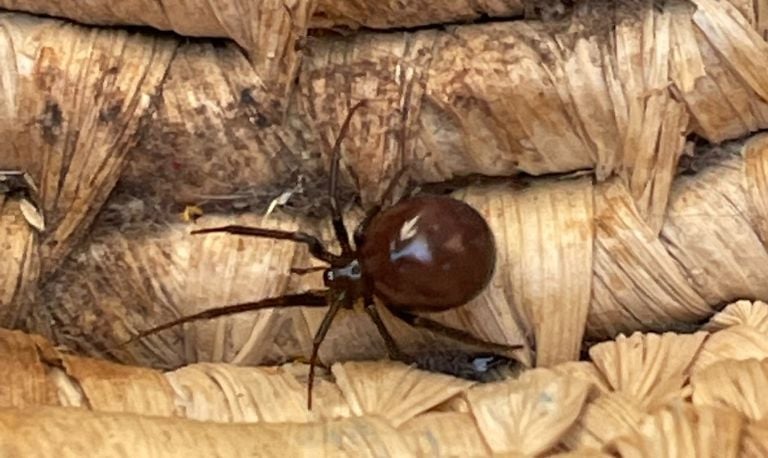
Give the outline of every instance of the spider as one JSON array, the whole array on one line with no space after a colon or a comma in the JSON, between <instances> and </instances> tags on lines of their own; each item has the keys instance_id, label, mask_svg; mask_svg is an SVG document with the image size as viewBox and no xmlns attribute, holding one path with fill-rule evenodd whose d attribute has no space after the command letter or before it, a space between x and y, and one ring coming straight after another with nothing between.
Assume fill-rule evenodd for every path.
<instances>
[{"instance_id":1,"label":"spider","mask_svg":"<svg viewBox=\"0 0 768 458\"><path fill-rule=\"evenodd\" d=\"M306 233L233 225L195 230L190 234L228 233L235 235L287 240L306 245L311 256L329 265L322 270L325 288L210 309L166 323L140 333L133 340L188 322L261 309L277 307L328 307L327 312L315 334L309 364L307 408L312 409L312 391L319 349L336 315L342 308L351 309L360 301L383 339L390 359L407 362L413 360L401 351L382 320L375 305L374 297L378 298L393 316L414 327L419 327L492 352L506 352L523 347L519 345L503 345L482 340L469 333L416 314L416 312L438 312L462 306L482 292L488 284L494 271L496 255L494 237L484 218L467 203L445 196L427 195L402 198L390 206L384 206L405 169L395 174L382 199L368 211L353 233L354 249L341 212L337 191L341 143L347 132L354 113L368 102L363 100L352 107L344 121L331 151L329 190L330 208L333 230L341 248L341 254L331 253L319 239ZM301 274L320 269L292 269L292 273Z\"/></svg>"}]
</instances>

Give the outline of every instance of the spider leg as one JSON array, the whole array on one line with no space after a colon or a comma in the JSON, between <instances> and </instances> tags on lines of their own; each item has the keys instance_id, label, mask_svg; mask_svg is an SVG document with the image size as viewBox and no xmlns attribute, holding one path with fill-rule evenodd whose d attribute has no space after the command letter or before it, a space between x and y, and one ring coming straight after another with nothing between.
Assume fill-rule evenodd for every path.
<instances>
[{"instance_id":1,"label":"spider leg","mask_svg":"<svg viewBox=\"0 0 768 458\"><path fill-rule=\"evenodd\" d=\"M322 266L314 266L316 267L296 268L292 268L291 267L290 272L297 275L304 275L324 270L326 270L326 267Z\"/></svg>"},{"instance_id":2,"label":"spider leg","mask_svg":"<svg viewBox=\"0 0 768 458\"><path fill-rule=\"evenodd\" d=\"M283 240L290 240L307 245L311 255L334 266L343 265L341 258L329 252L324 246L320 240L313 236L299 231L295 232L235 225L226 226L202 229L192 231L191 234L203 234L224 232L236 235L250 236Z\"/></svg>"},{"instance_id":3,"label":"spider leg","mask_svg":"<svg viewBox=\"0 0 768 458\"><path fill-rule=\"evenodd\" d=\"M345 298L342 293L342 297L336 297L329 301L329 309L322 321L313 339L313 345L310 360L310 364L308 380L308 410L312 410L312 391L314 383L315 368L317 363L319 348L325 338L332 323L339 310L343 307Z\"/></svg>"},{"instance_id":4,"label":"spider leg","mask_svg":"<svg viewBox=\"0 0 768 458\"><path fill-rule=\"evenodd\" d=\"M465 331L454 328L440 323L434 320L417 315L401 310L397 310L390 306L387 307L393 314L396 317L415 328L423 328L465 344L482 348L488 351L495 352L507 352L523 348L523 345L508 345L491 342L481 339Z\"/></svg>"},{"instance_id":5,"label":"spider leg","mask_svg":"<svg viewBox=\"0 0 768 458\"><path fill-rule=\"evenodd\" d=\"M364 233L370 222L384 207L386 202L391 199L397 184L407 170L404 166L395 175L390 182L383 195L380 203L370 208L366 213L363 219L356 228L354 234L355 246L360 247L364 239Z\"/></svg>"},{"instance_id":6,"label":"spider leg","mask_svg":"<svg viewBox=\"0 0 768 458\"><path fill-rule=\"evenodd\" d=\"M407 138L407 127L408 113L407 106L403 108L402 121L402 127L400 135L400 155L401 165L399 170L395 173L381 197L378 204L369 209L363 219L354 231L354 237L355 243L358 248L363 244L365 231L371 221L384 207L392 198L397 185L408 169L405 163L405 145ZM405 192L399 201L406 196L411 192ZM397 202L391 202L391 205ZM408 103L409 98L405 101Z\"/></svg>"},{"instance_id":7,"label":"spider leg","mask_svg":"<svg viewBox=\"0 0 768 458\"><path fill-rule=\"evenodd\" d=\"M359 102L350 109L335 141L331 154L331 161L329 187L329 194L333 228L342 249L342 254L346 256L350 255L353 251L350 244L349 235L344 222L338 198L337 188L338 180L341 142L346 137L353 114L361 107L367 104L367 99Z\"/></svg>"},{"instance_id":8,"label":"spider leg","mask_svg":"<svg viewBox=\"0 0 768 458\"><path fill-rule=\"evenodd\" d=\"M379 333L383 339L390 359L393 360L409 363L412 359L400 350L399 347L389 332L380 316L372 298L366 295L364 309L375 325Z\"/></svg>"},{"instance_id":9,"label":"spider leg","mask_svg":"<svg viewBox=\"0 0 768 458\"><path fill-rule=\"evenodd\" d=\"M134 341L181 324L206 319L210 319L222 316L269 308L301 306L310 307L322 307L327 305L326 290L311 290L303 293L291 294L269 298L254 302L249 302L209 309L171 321L141 332L121 345L126 345Z\"/></svg>"}]
</instances>

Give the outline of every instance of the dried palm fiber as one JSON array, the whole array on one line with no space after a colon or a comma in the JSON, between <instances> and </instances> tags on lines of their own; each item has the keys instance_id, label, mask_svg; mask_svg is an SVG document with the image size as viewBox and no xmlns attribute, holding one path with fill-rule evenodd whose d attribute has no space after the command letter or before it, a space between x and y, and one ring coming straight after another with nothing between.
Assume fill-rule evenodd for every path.
<instances>
[{"instance_id":1,"label":"dried palm fiber","mask_svg":"<svg viewBox=\"0 0 768 458\"><path fill-rule=\"evenodd\" d=\"M0 450L32 457L66 445L76 452L87 443L87 453L107 453L108 447L125 447L135 455L185 452L210 456L214 449L232 456L251 455L254 438L264 442L264 456L282 449L292 454L313 453L337 454L346 445L346 454L392 456L603 456L600 452L615 452L622 456L755 456L765 445L764 401L755 395L768 381L768 351L759 358L739 362L727 352L715 352L720 361L704 369L697 369L699 359L714 338L740 326L754 327L754 317L768 314L768 303L742 301L729 305L709 322L709 330L688 334L634 334L592 346L588 361L562 363L549 369L533 369L514 379L481 385L388 362L345 362L333 366L333 379L322 379L317 394L317 408L309 413L303 405L305 365L251 368L205 362L166 372L74 356L38 336L0 330L0 363L4 377L0 399ZM177 438L186 438L196 449L189 451ZM713 328L715 322L730 324Z\"/></svg>"},{"instance_id":2,"label":"dried palm fiber","mask_svg":"<svg viewBox=\"0 0 768 458\"><path fill-rule=\"evenodd\" d=\"M269 105L274 112L282 112L286 109L281 102L287 98L301 58L303 45L308 28L363 27L382 28L419 26L471 20L480 17L518 17L524 8L521 0L484 0L480 1L452 0L444 1L435 6L423 2L416 5L400 2L366 1L362 2L315 0L277 0L254 2L228 0L209 2L124 2L118 7L107 1L81 2L58 2L30 4L11 0L0 4L11 10L33 12L69 18L82 23L102 25L146 25L163 30L170 30L185 36L222 37L230 38L246 51L252 71L257 74L263 90L273 96L268 100L258 100L263 105ZM554 10L559 13L562 8L555 5ZM539 7L532 4L531 9L538 11Z\"/></svg>"},{"instance_id":3,"label":"dried palm fiber","mask_svg":"<svg viewBox=\"0 0 768 458\"><path fill-rule=\"evenodd\" d=\"M248 453L270 439L298 435L309 439L279 445L284 453L288 446L321 447L326 451L334 444L351 444L349 454L434 454L434 439L457 455L571 452L578 456L614 450L626 455L732 456L740 450L755 454L764 448L763 406L754 400L757 384L764 385L763 344L754 326L765 314L764 303L742 303L713 320L708 329L730 326L705 339L704 335L636 334L592 347L591 362L556 364L578 351L582 330L561 331L570 321L587 320L587 330L597 322L595 336L650 326L657 329L706 317L723 297L763 297L761 273L752 267L762 262L762 161L765 139L757 138L744 148L744 158L726 155L694 177L679 178L673 188L667 213L644 212L626 177L595 185L590 180L544 181L526 190L512 191L502 186L471 187L458 195L484 210L504 244L520 244L500 253L507 264L494 290L479 301L488 311L467 311L445 319L470 321L468 328L487 335L496 331L504 338L536 333L539 363L553 365L551 369L536 369L513 381L479 387L460 381L406 369L401 365L348 363L334 366L335 383L321 383L322 404L315 425L263 424L267 422L301 421L282 405L303 409L304 388L286 368L240 368L206 363L165 373L70 357L37 339L31 352L39 364L16 363L16 367L35 370L59 392L42 383L26 384L50 404L76 405L97 410L134 412L130 415L34 409L1 412L7 433L0 445L12 452L61 450L61 437L80 452L109 447L148 454L166 447L200 455ZM230 260L223 238L177 247L187 229L162 213L149 223L145 215L157 212L151 191L136 195L135 188L123 187L96 222L94 233L58 271L51 269L53 289L45 290L36 302L49 304L37 323L53 316L58 337L77 335L79 339L60 339L97 354L131 325L112 331L110 320L124 320L123 309L142 327L147 309L165 299L210 293L210 282L188 287L192 279L210 280L212 271L227 278L250 260L239 261L224 273L209 270L189 276L176 266L222 266L209 251ZM676 278L650 291L667 299L646 301L656 308L620 311L637 322L593 312L598 271L602 269L602 304L631 303L647 293L648 278L658 279L657 263L638 272L627 272L625 243L634 247L636 238L655 241L661 251L649 261L672 254L665 264ZM307 284L288 285L283 272L306 256L293 248L280 272L262 276L282 254L280 244L267 243L270 257L249 242L232 242L233 248L257 248L256 273L243 282L259 278L265 292L302 288ZM282 319L295 320L284 327L315 327L310 312L257 318L257 327L236 335L258 352L266 329ZM231 358L233 346L216 335L219 344L200 349L191 344L190 358L229 359L247 363L252 354ZM182 416L221 421L262 421L256 425L199 425L180 420L139 417L139 413ZM340 332L334 353L358 333L372 334L364 325ZM8 200L9 224L23 225L17 198ZM291 227L304 224L305 219L280 215L267 223ZM572 267L562 275L577 287L552 281L552 265ZM275 392L285 393L280 409L257 397L266 391L275 403ZM545 319L572 302L578 304L558 321ZM31 255L10 265L27 269L41 260ZM539 220L558 223L553 235L540 233ZM284 356L294 343L277 343L268 350ZM688 275L695 281L683 295L676 288ZM746 362L738 350L741 340L751 343ZM599 219L586 237L581 231L586 224L594 215ZM538 218L527 230L517 213ZM222 295L253 293L254 285L246 284L243 292L222 291ZM719 250L704 246L708 240L724 240ZM376 341L359 353L376 355ZM744 370L744 378L727 378L726 373ZM545 252L554 239L566 247ZM155 263L167 253L174 255L168 264ZM278 341L298 334L276 331ZM53 433L40 444L40 428ZM66 282L74 279L76 290L66 293ZM543 290L552 296L547 302L535 296ZM660 304L674 304L681 308L671 313ZM41 118L41 128L50 127L53 118ZM612 414L618 421L607 424L603 414ZM725 383L731 389L716 391L711 387ZM215 332L224 333L227 326L217 322ZM495 311L495 302L514 304ZM180 237L168 245L168 231ZM202 219L205 225L229 218ZM242 219L258 222L260 218L245 214ZM650 220L657 215L662 222L657 228ZM31 230L25 243L37 243ZM494 317L494 331L483 314ZM124 284L139 298L127 297ZM551 310L540 306L539 302L553 303ZM80 300L91 307L76 308ZM116 229L131 229L123 236Z\"/></svg>"},{"instance_id":4,"label":"dried palm fiber","mask_svg":"<svg viewBox=\"0 0 768 458\"><path fill-rule=\"evenodd\" d=\"M186 1L133 2L117 5L106 0L91 0L82 2L54 0L31 3L17 0L1 0L0 6L7 9L56 16L92 25L138 25L173 31L183 36L210 37L227 37L246 45L248 49L263 46L284 23L276 18L286 17L293 20L293 27L329 28L344 27L356 28L363 27L381 29L411 27L473 20L482 17L512 17L522 13L526 3L537 3L523 0L448 0L437 3L361 0L355 1L321 0L278 0L254 2L232 0Z\"/></svg>"},{"instance_id":5,"label":"dried palm fiber","mask_svg":"<svg viewBox=\"0 0 768 458\"><path fill-rule=\"evenodd\" d=\"M190 239L167 207L175 201L256 189L258 203L304 178L306 194L314 198L324 174L320 151L332 140L349 101L378 94L376 105L354 123L344 152L369 203L397 165L398 115L385 114L404 104L410 113L407 155L416 182L445 180L458 175L566 172L594 166L600 179L618 172L620 179L596 186L587 180L539 185L519 193L502 187L470 190L467 197L485 210L503 244L496 286L469 308L445 316L489 338L514 343L535 334L540 365L576 358L584 331L593 337L697 321L710 314L715 304L741 297L762 297L760 273L751 273L765 252L756 235L743 229L744 220L714 204L711 209L696 188L720 180L726 195L742 180L736 157L698 178L681 180L678 220L664 213L673 172L688 128L716 141L763 126L760 74L750 79L755 63L738 57L766 46L757 30L728 4L699 2L700 9L674 1L658 12L645 3L613 7L586 2L564 23L507 23L392 35L363 34L347 39L323 39L312 42L283 126L280 112L258 102L272 97L262 86L253 86L254 69L236 48L179 43L14 15L6 16L5 54L18 63L5 72L6 113L14 147L9 164L33 169L42 182L48 232L36 243L32 233L14 229L11 246L19 254L3 262L11 274L2 295L14 320L35 285L38 264L48 280L42 294L49 309L36 310L30 326L95 355L138 328L193 309L305 287L307 283L287 285L286 268L301 261L304 252L286 244L218 238ZM182 351L174 339L160 337L120 359L144 363L177 365L195 359L226 360L250 364L306 354L309 332L318 322L317 312L268 312L212 324ZM98 119L109 130L116 107L61 89L78 85L100 92L104 74L59 64L72 56L96 62L115 49L105 44L116 34L141 50L142 43L168 59L145 64L166 79L142 78L141 101L157 93L156 104L137 111L137 119L153 116L153 122L128 132L119 148L78 144L81 120ZM351 316L325 349L324 361L383 354L369 326ZM714 225L710 237L726 240L734 257L714 260L717 268L737 266L735 282L719 268L704 270L713 254L701 246L695 218L712 222L711 213L739 227L741 237L720 237ZM109 191L118 173L123 179L86 243L59 269ZM661 229L662 236L651 249L636 245L630 253L644 269L625 268L626 245L653 240ZM61 34L86 34L100 46L62 47ZM708 102L722 92L747 94L737 108ZM753 224L759 225L761 206L739 192L737 207L750 206ZM94 170L106 171L110 179L90 189L79 186ZM24 92L40 73L59 86ZM726 44L709 24L715 23L744 40ZM313 222L281 216L271 222L286 228ZM226 286L211 289L212 268L226 273ZM115 161L114 152L128 150L139 137L130 161ZM12 201L4 210L16 225L20 219ZM45 167L48 155L64 159L60 167ZM358 337L359 347L347 348L348 337ZM243 222L258 222L260 218L244 215ZM733 108L740 116L720 117ZM553 220L558 215L555 227L538 227ZM658 277L640 289L631 286ZM609 34L605 21L618 23ZM106 144L118 140L104 133ZM755 256L745 263L741 253ZM20 110L29 103L38 110Z\"/></svg>"},{"instance_id":6,"label":"dried palm fiber","mask_svg":"<svg viewBox=\"0 0 768 458\"><path fill-rule=\"evenodd\" d=\"M589 180L545 181L514 192L503 186L474 186L456 194L479 208L494 229L499 249L499 266L492 284L478 300L459 310L437 317L495 341L524 342L524 336L535 335L538 365L548 365L577 358L584 332L592 339L643 329L661 330L689 326L712 314L719 304L741 297L766 297L764 271L766 256L751 208L758 208L741 185L758 186L759 173L748 165L752 157L765 151L766 137L756 137L743 148L746 158L728 152L694 176L682 176L676 181L660 238L647 228L624 185L618 179L595 185ZM289 283L287 269L308 265L306 254L291 244L218 236L189 238L182 223L148 237L94 231L90 245L66 263L63 271L42 290L55 322L75 324L78 328L52 328L58 341L95 355L103 351L103 347L126 339L138 329L213 305L238 302L321 285L318 277ZM150 338L115 355L125 361L173 366L196 360L229 361L251 365L309 354L311 331L319 322L322 310L261 312L201 323ZM367 316L350 313L341 316L320 354L326 363L348 359L384 356L384 348ZM398 340L417 351L430 346L429 334L414 332L387 320ZM273 216L266 222L279 227L307 226L311 220ZM201 218L200 225L213 225L233 219L215 216ZM227 288L211 288L211 277L227 278ZM245 215L234 220L250 224L262 224L261 218ZM93 339L93 335L108 336L103 342ZM144 278L152 278L158 285L146 284Z\"/></svg>"},{"instance_id":7,"label":"dried palm fiber","mask_svg":"<svg viewBox=\"0 0 768 458\"><path fill-rule=\"evenodd\" d=\"M519 15L523 10L522 0L483 0L479 2L463 0L442 1L438 6L430 6L428 2L421 2L416 6L406 2L371 0L359 2L326 0L266 0L257 2L236 0L135 2L87 1L70 1L30 2L7 0L0 2L0 7L15 11L23 11L66 18L82 23L98 25L123 25L146 26L190 37L219 37L231 39L246 51L250 66L263 90L273 97L269 100L257 100L276 112L285 110L281 103L288 96L301 59L301 50L309 28L331 28L341 26L382 28L419 26L430 24L472 20L481 16L508 17Z\"/></svg>"},{"instance_id":8,"label":"dried palm fiber","mask_svg":"<svg viewBox=\"0 0 768 458\"><path fill-rule=\"evenodd\" d=\"M352 99L375 96L382 103L352 129L345 155L361 177L361 190L369 202L383 186L382 179L397 159L399 115L386 115L404 104L410 109L409 158L420 165L414 171L416 181L437 181L471 173L510 175L521 171L536 174L571 171L596 166L601 177L609 176L619 164L632 170L638 161L647 165L630 174L634 194L654 201L652 216L663 211L667 188L664 182L648 181L649 171L665 169L667 181L689 122L681 104L647 96L654 93L669 96L669 88L682 90L703 136L714 141L740 136L765 124L759 102L762 82L742 83L735 77L752 71L753 62L738 62L739 53L758 55L764 43L748 22L730 18L727 3L705 13L675 2L660 14L643 1L620 8L586 2L565 23L514 22L452 28L449 33L430 30L408 34L359 34L347 39L320 39L310 42L288 116L289 128L277 129L286 100L264 89L274 77L284 82L291 78L277 70L255 69L236 48L211 49L204 44L182 45L163 85L156 121L146 133L126 178L129 183L150 183L147 194L191 198L196 195L229 194L248 185L263 191L267 184L282 190L295 184L299 171L309 175L312 168L301 152L322 151L321 144L331 141ZM727 32L746 36L735 50L727 43L711 43L697 23L726 22ZM718 99L732 92L749 94L733 110L725 100L715 106L696 101ZM231 166L213 170L209 157L231 157ZM268 160L277 155L289 170L280 171ZM225 183L203 178L212 172ZM658 39L646 32L659 27ZM654 58L649 49L659 50L661 56ZM385 170L366 165L369 159ZM659 142L658 149L642 150ZM757 104L752 116L749 104ZM616 33L604 31L615 25Z\"/></svg>"},{"instance_id":9,"label":"dried palm fiber","mask_svg":"<svg viewBox=\"0 0 768 458\"><path fill-rule=\"evenodd\" d=\"M0 261L0 300L4 322L10 325L19 319L21 312L12 305L22 303L17 298L33 293L41 269L52 270L57 261L48 266L43 260L59 260L69 253L72 241L83 235L113 188L123 170L127 153L136 143L138 134L151 115L151 101L172 57L175 43L163 38L131 34L119 30L87 31L61 22L4 14L0 17L3 33L0 42L0 58L4 63L0 68L0 121L4 142L0 156L0 168L26 170L39 189L41 210L48 223L45 235L37 235L32 227L24 223L23 200L0 198L4 255Z\"/></svg>"}]
</instances>

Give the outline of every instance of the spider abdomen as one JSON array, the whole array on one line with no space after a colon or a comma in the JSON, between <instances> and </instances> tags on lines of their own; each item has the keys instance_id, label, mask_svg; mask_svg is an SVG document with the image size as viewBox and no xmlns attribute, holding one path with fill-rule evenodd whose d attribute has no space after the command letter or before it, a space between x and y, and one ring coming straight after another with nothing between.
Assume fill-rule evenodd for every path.
<instances>
[{"instance_id":1,"label":"spider abdomen","mask_svg":"<svg viewBox=\"0 0 768 458\"><path fill-rule=\"evenodd\" d=\"M474 209L464 202L444 196L420 196L407 199L379 213L365 229L363 244L358 250L364 274L372 279L375 293L392 307L407 310L439 311L463 305L478 295L488 284L494 271L496 254L493 235L484 218Z\"/></svg>"}]
</instances>

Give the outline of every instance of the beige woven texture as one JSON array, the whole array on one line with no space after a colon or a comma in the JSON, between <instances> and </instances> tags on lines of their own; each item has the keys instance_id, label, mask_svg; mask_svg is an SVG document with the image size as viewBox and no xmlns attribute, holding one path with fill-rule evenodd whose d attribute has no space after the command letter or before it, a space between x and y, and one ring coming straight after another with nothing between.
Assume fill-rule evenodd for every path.
<instances>
[{"instance_id":1,"label":"beige woven texture","mask_svg":"<svg viewBox=\"0 0 768 458\"><path fill-rule=\"evenodd\" d=\"M316 392L317 405L311 413L305 409L305 369L297 365L253 368L202 362L165 373L69 355L39 337L6 330L0 333L4 374L0 399L0 453L6 456L115 456L128 449L132 456L534 456L542 455L684 457L762 456L768 449L766 422L768 400L761 394L768 378L768 303L740 301L727 306L695 334L634 334L592 346L589 361L562 363L547 369L533 369L512 380L481 384L419 370L394 362L345 362L332 366L333 381L321 381Z\"/></svg>"},{"instance_id":2,"label":"beige woven texture","mask_svg":"<svg viewBox=\"0 0 768 458\"><path fill-rule=\"evenodd\" d=\"M0 326L40 334L48 341L6 333L10 380L6 405L28 410L3 412L1 420L18 440L1 443L7 452L32 450L44 421L53 447L36 451L46 457L67 438L78 453L71 427L79 424L83 448L103 440L105 455L125 447L137 454L268 455L289 449L296 454L428 455L547 454L578 450L634 456L724 456L764 452L759 393L751 390L763 377L764 303L737 302L716 316L723 305L744 299L768 301L768 137L754 133L768 127L768 5L760 0L583 1L570 8L553 2L445 2L445 9L388 2L122 2L0 1L1 7L58 17L0 13L0 169L24 169L38 190L39 202L17 195L0 195ZM354 118L343 146L342 192L350 225L363 213L351 198L359 193L363 208L375 203L395 172L405 165L415 184L452 183L455 195L483 213L497 239L498 263L491 285L469 305L430 317L496 342L524 345L514 356L531 371L497 385L477 385L387 362L383 343L365 314L342 312L321 349L320 360L333 370L318 388L318 409L306 413L303 365L272 367L277 362L305 360L324 310L267 310L196 323L117 348L137 331L214 306L254 300L322 285L320 276L289 277L290 268L312 265L305 249L290 243L216 235L191 237L190 229L232 223L308 231L331 243L325 200L328 152L351 105L365 98L372 102ZM406 352L470 348L405 326L382 311L388 327ZM489 23L428 27L482 16L508 18ZM198 38L102 25L142 25ZM257 425L202 425L184 420L261 422ZM191 204L205 213L193 223L181 217ZM19 392L15 376L36 373ZM61 405L132 415L62 410ZM357 27L398 28L398 32L366 31ZM584 348L588 347L592 362L577 362ZM464 180L474 174L502 179Z\"/></svg>"}]
</instances>

